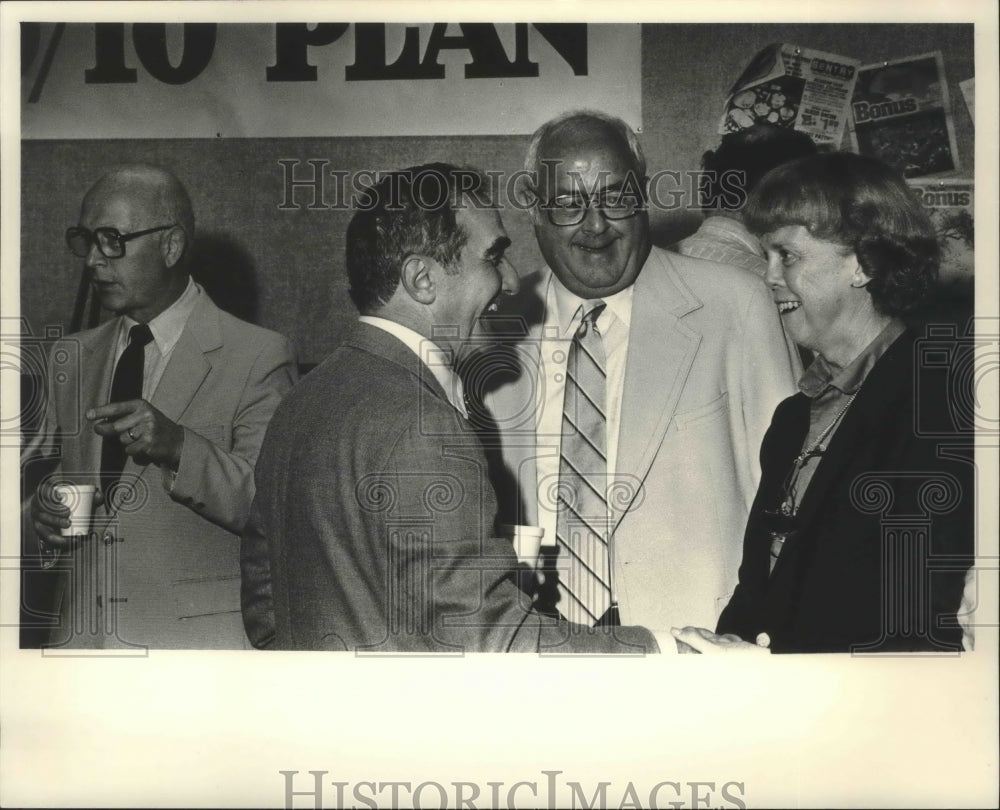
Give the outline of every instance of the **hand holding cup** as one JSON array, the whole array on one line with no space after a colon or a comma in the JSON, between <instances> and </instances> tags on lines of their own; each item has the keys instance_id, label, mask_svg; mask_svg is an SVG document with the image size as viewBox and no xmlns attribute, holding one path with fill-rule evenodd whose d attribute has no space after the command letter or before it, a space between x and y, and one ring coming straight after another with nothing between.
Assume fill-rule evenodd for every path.
<instances>
[{"instance_id":1,"label":"hand holding cup","mask_svg":"<svg viewBox=\"0 0 1000 810\"><path fill-rule=\"evenodd\" d=\"M65 549L69 547L73 539L87 535L90 530L93 505L103 503L103 497L94 485L65 482L54 483L50 480L45 480L39 486L32 500L31 513L34 529L44 544L51 549Z\"/></svg>"}]
</instances>

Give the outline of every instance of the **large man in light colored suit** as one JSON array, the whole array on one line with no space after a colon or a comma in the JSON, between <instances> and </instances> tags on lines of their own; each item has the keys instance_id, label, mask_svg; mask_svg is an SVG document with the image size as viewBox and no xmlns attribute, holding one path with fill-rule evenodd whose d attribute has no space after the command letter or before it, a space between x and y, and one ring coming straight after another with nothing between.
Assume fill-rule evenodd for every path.
<instances>
[{"instance_id":1,"label":"large man in light colored suit","mask_svg":"<svg viewBox=\"0 0 1000 810\"><path fill-rule=\"evenodd\" d=\"M503 256L510 241L477 173L445 164L429 164L386 174L364 195L347 231L347 267L351 295L362 316L343 343L283 401L268 429L256 471L257 491L242 553L244 619L250 640L260 648L351 651L357 653L547 651L561 653L655 653L653 635L638 627L588 628L533 612L516 583L517 558L510 541L493 535L497 501L489 484L483 448L469 424L462 385L454 370L482 316L502 293L517 291L518 277Z\"/></svg>"},{"instance_id":2,"label":"large man in light colored suit","mask_svg":"<svg viewBox=\"0 0 1000 810\"><path fill-rule=\"evenodd\" d=\"M60 365L70 379L50 379L46 426L52 449L59 448L59 469L42 482L32 502L32 518L42 554L65 570L58 593L60 621L49 642L53 648L246 648L239 610L239 539L253 498L253 467L267 423L283 394L294 384L296 372L292 349L286 338L241 321L220 310L187 273L186 260L194 235L194 219L188 195L179 181L162 167L124 166L102 177L84 198L79 224L67 231L67 244L84 261L103 307L117 316L96 328L67 337L53 348L52 357L78 357L80 362ZM69 525L67 508L54 496L53 485L62 482L99 485L90 537L71 542L59 532ZM141 357L135 398L115 401L113 395L130 337L138 333L148 341L132 355Z\"/></svg>"},{"instance_id":3,"label":"large man in light colored suit","mask_svg":"<svg viewBox=\"0 0 1000 810\"><path fill-rule=\"evenodd\" d=\"M624 122L595 113L572 113L553 120L535 132L526 163L535 232L547 266L537 284L545 312L516 347L522 372L489 392L485 399L498 429L507 475L496 480L500 502L520 511L508 521L542 526L553 561L538 599L563 613L586 609L594 622L640 624L660 633L696 614L711 627L736 584L744 524L759 481L758 446L777 403L795 389L780 325L765 284L749 273L651 248L645 200L645 161L635 136ZM574 491L565 450L575 417L564 415L564 396L574 372L566 367L574 334L596 304L594 329L601 336L605 358L606 464L607 558L597 563L573 545L560 516L573 513L565 495ZM608 591L597 609L571 592L573 576L590 589ZM606 567L600 582L587 582L588 572L573 571L584 559L590 572Z\"/></svg>"}]
</instances>

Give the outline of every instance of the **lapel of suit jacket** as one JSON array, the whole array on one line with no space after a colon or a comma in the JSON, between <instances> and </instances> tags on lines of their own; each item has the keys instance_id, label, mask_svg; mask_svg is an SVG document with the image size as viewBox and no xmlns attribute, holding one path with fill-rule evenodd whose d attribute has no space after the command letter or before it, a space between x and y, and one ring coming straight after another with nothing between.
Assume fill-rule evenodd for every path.
<instances>
[{"instance_id":1,"label":"lapel of suit jacket","mask_svg":"<svg viewBox=\"0 0 1000 810\"><path fill-rule=\"evenodd\" d=\"M223 345L217 308L206 293L202 290L157 385L149 400L151 405L159 410L171 421L178 423L212 367L208 353ZM123 470L123 479L128 473L142 479L153 464L138 465L132 457L128 457Z\"/></svg>"},{"instance_id":2,"label":"lapel of suit jacket","mask_svg":"<svg viewBox=\"0 0 1000 810\"><path fill-rule=\"evenodd\" d=\"M223 345L218 309L203 290L176 344L151 400L151 404L174 422L179 421L212 367L210 353Z\"/></svg>"},{"instance_id":3,"label":"lapel of suit jacket","mask_svg":"<svg viewBox=\"0 0 1000 810\"><path fill-rule=\"evenodd\" d=\"M898 414L895 404L901 394L909 390L904 380L912 354L912 337L905 332L886 352L869 374L833 436L806 490L796 517L797 533L786 542L796 545L812 537L811 524L817 517L821 506L826 502L829 490L836 482L851 484L844 480L844 472L850 463L857 460L859 453L868 456L867 448L881 430L885 430L887 414ZM775 566L775 573L791 555L781 553Z\"/></svg>"},{"instance_id":4,"label":"lapel of suit jacket","mask_svg":"<svg viewBox=\"0 0 1000 810\"><path fill-rule=\"evenodd\" d=\"M616 477L631 476L621 502L611 504L615 510L614 525L620 524L655 458L674 413L702 337L682 321L683 316L701 307L702 303L683 282L666 252L653 248L635 284L620 421Z\"/></svg>"},{"instance_id":5,"label":"lapel of suit jacket","mask_svg":"<svg viewBox=\"0 0 1000 810\"><path fill-rule=\"evenodd\" d=\"M749 587L766 589L771 573L769 562L772 540L770 520L767 513L777 509L783 498L784 484L807 435L810 418L810 400L801 392L779 403L774 416L773 425L765 435L761 449L762 474L747 526L743 558L740 568L740 579L749 583Z\"/></svg>"},{"instance_id":6,"label":"lapel of suit jacket","mask_svg":"<svg viewBox=\"0 0 1000 810\"><path fill-rule=\"evenodd\" d=\"M76 336L80 347L80 362L82 372L80 376L80 401L67 403L67 407L79 409L79 413L70 415L80 423L79 442L79 463L82 469L98 471L100 467L103 438L94 431L93 423L86 419L84 414L87 409L106 404L109 396L115 360L115 345L121 318L113 318L96 328Z\"/></svg>"}]
</instances>

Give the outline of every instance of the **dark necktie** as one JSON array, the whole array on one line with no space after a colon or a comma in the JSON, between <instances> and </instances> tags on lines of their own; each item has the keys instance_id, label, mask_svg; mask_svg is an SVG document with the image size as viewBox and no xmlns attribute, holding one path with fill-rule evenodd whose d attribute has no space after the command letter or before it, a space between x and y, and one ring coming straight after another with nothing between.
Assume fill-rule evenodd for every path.
<instances>
[{"instance_id":1,"label":"dark necktie","mask_svg":"<svg viewBox=\"0 0 1000 810\"><path fill-rule=\"evenodd\" d=\"M118 360L113 378L110 398L110 402L121 402L141 398L144 368L144 348L153 338L148 324L138 324L130 329L128 345ZM127 457L124 446L117 435L105 438L102 446L101 469L101 479L103 487L106 492L118 482Z\"/></svg>"},{"instance_id":2,"label":"dark necktie","mask_svg":"<svg viewBox=\"0 0 1000 810\"><path fill-rule=\"evenodd\" d=\"M606 423L606 374L603 341L595 322L606 305L596 301L594 307L585 313L569 349L564 401L558 496L560 503L557 519L557 541L560 548L560 610L570 621L593 626L601 620L612 605L607 494Z\"/></svg>"}]
</instances>

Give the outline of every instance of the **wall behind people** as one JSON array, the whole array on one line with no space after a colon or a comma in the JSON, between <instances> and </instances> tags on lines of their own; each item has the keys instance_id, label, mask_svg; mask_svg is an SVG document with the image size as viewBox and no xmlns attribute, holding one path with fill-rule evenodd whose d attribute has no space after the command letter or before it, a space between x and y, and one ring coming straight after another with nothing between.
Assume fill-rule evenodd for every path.
<instances>
[{"instance_id":1,"label":"wall behind people","mask_svg":"<svg viewBox=\"0 0 1000 810\"><path fill-rule=\"evenodd\" d=\"M328 160L327 168L354 174L441 160L492 168L511 173L521 166L526 138L382 138L325 139L327 138L94 141L24 141L22 147L22 313L37 336L48 325L69 326L82 265L65 247L63 231L78 221L80 196L103 172L122 162L152 162L170 167L188 189L194 203L198 233L192 272L223 308L292 338L302 363L314 364L330 352L357 313L348 296L343 241L352 210L311 208L314 198L312 188L286 189L284 160L297 160L294 178L313 177L310 160ZM515 266L525 269L538 262L526 214L511 212L503 216L516 247L510 251ZM326 205L335 205L335 183L331 180L323 186Z\"/></svg>"},{"instance_id":2,"label":"wall behind people","mask_svg":"<svg viewBox=\"0 0 1000 810\"><path fill-rule=\"evenodd\" d=\"M397 137L387 120L384 137L96 140L27 140L22 143L21 310L33 334L40 335L47 326L69 327L82 264L65 249L62 232L77 221L80 193L112 165L134 161L161 163L175 171L195 201L199 235L194 270L223 306L245 318L288 335L296 343L301 362L317 363L336 345L345 327L357 316L348 298L344 264L344 234L351 210L310 208L311 190L299 187L294 198L297 207L283 209L287 168L278 161L297 160L296 178L311 176L310 160L328 160L326 168L351 173L443 160L511 174L521 168L529 136ZM729 89L756 53L770 43L785 42L856 58L864 64L942 51L961 164L957 176L974 176L974 132L957 83L975 75L972 25L644 24L642 32L642 138L650 169L698 170L701 154L718 143L717 127ZM508 254L523 276L542 262L525 212L507 209L502 217L514 243ZM667 245L693 231L700 219L693 209L651 213L656 244ZM559 98L552 98L552 115L562 110ZM325 187L332 203L333 183Z\"/></svg>"}]
</instances>

